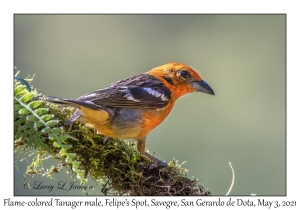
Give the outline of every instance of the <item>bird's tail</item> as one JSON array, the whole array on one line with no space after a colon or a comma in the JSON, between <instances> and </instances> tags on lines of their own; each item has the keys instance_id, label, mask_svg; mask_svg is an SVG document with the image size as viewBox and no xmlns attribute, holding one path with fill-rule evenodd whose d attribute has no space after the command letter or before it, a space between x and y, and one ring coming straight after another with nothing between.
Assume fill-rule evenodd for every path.
<instances>
[{"instance_id":1,"label":"bird's tail","mask_svg":"<svg viewBox=\"0 0 300 210\"><path fill-rule=\"evenodd\" d=\"M104 108L100 106L93 103L94 102L78 100L69 99L54 97L48 97L44 100L51 103L58 104L63 106L74 107L80 109L82 107L91 108L89 109L97 110L102 109Z\"/></svg>"}]
</instances>

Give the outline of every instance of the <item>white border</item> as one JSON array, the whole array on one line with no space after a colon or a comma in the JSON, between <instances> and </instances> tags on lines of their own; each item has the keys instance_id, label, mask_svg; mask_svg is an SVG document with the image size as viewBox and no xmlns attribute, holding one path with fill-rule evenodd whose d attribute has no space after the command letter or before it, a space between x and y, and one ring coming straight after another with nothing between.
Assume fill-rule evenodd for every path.
<instances>
[{"instance_id":1,"label":"white border","mask_svg":"<svg viewBox=\"0 0 300 210\"><path fill-rule=\"evenodd\" d=\"M4 206L3 198L10 198L13 200L22 200L26 201L35 200L34 197L14 197L12 184L13 182L13 158L12 145L13 123L12 116L13 110L12 106L13 46L13 14L18 13L152 13L215 13L234 13L238 14L245 13L276 13L287 14L287 123L287 196L277 197L233 197L235 200L240 198L244 200L250 199L257 203L257 199L264 199L272 201L288 201L297 200L298 209L300 205L299 187L300 189L299 178L300 173L299 154L300 149L299 130L300 126L299 119L300 108L299 97L300 93L299 84L299 75L300 39L299 26L300 19L297 1L259 1L255 0L249 1L224 1L220 0L208 1L159 1L155 0L149 1L80 1L76 0L70 1L60 1L56 0L48 1L21 1L11 0L13 1L4 0L1 4L1 31L0 35L1 49L1 95L1 108L2 112L1 128L2 133L1 140L1 202L0 206ZM63 200L90 200L96 197L64 197ZM207 200L216 200L219 198L213 197L200 199ZM183 198L168 198L168 200L176 200L180 201ZM200 198L193 197L184 199L196 200ZM158 200L166 200L166 198L161 197L157 197ZM50 197L41 197L40 199L50 199ZM105 207L108 209L116 209L116 207ZM230 198L222 197L225 202ZM131 206L120 209L131 209ZM145 200L141 197L138 197L139 200ZM147 198L149 201L154 197ZM117 198L120 200L127 198ZM195 206L190 208L200 208ZM166 209L164 206L159 208ZM297 209L292 207L288 209ZM107 199L103 197L99 199ZM286 209L282 207L279 209Z\"/></svg>"}]
</instances>

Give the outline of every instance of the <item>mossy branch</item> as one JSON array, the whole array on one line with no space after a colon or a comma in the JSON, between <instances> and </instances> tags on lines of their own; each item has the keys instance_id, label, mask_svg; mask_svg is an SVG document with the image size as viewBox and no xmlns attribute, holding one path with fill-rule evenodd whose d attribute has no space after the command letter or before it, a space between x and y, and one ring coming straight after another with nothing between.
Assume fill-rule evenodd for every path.
<instances>
[{"instance_id":1,"label":"mossy branch","mask_svg":"<svg viewBox=\"0 0 300 210\"><path fill-rule=\"evenodd\" d=\"M61 164L57 167L51 166L44 175L50 178L64 167L73 173L73 177L79 179L84 185L88 180L88 176L100 182L103 186L102 191L105 195L111 194L118 195L142 195L146 196L151 195L210 195L210 192L206 190L195 180L187 179L187 170L174 159L166 167L160 166L149 170L152 161L135 150L135 145L129 141L123 141L115 139L110 140L104 144L104 136L96 134L94 130L76 122L71 127L63 124L71 116L74 111L72 108L66 108L51 104L44 101L44 95L38 90L33 88L28 84L32 79L28 78L24 79L15 76L14 89L14 117L15 139L14 143L15 153L24 154L28 149L36 151L35 155L26 172L28 174L41 174L43 167L41 163L44 159L51 158L58 160Z\"/></svg>"}]
</instances>

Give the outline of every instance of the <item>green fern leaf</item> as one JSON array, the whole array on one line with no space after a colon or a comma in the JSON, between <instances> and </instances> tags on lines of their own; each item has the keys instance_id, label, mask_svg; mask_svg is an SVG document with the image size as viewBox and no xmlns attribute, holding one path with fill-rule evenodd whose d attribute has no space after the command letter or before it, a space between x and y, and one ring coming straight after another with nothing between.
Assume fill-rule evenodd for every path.
<instances>
[{"instance_id":1,"label":"green fern leaf","mask_svg":"<svg viewBox=\"0 0 300 210\"><path fill-rule=\"evenodd\" d=\"M34 115L28 115L26 118L27 122L28 121L34 122L38 120L38 118Z\"/></svg>"},{"instance_id":2,"label":"green fern leaf","mask_svg":"<svg viewBox=\"0 0 300 210\"><path fill-rule=\"evenodd\" d=\"M39 144L40 147L45 150L50 154L54 153L53 152L49 147L47 147L49 146L44 143L42 142L44 141L40 141Z\"/></svg>"},{"instance_id":3,"label":"green fern leaf","mask_svg":"<svg viewBox=\"0 0 300 210\"><path fill-rule=\"evenodd\" d=\"M23 85L21 85L17 86L14 90L14 95L17 96L21 94L22 94L22 93L25 88Z\"/></svg>"},{"instance_id":4,"label":"green fern leaf","mask_svg":"<svg viewBox=\"0 0 300 210\"><path fill-rule=\"evenodd\" d=\"M46 114L47 114L47 113L49 110L49 108L40 108L33 111L35 112L35 113L40 116Z\"/></svg>"},{"instance_id":5,"label":"green fern leaf","mask_svg":"<svg viewBox=\"0 0 300 210\"><path fill-rule=\"evenodd\" d=\"M24 107L20 104L14 104L14 110L17 111L18 111Z\"/></svg>"},{"instance_id":6,"label":"green fern leaf","mask_svg":"<svg viewBox=\"0 0 300 210\"><path fill-rule=\"evenodd\" d=\"M48 115L50 114L41 116L41 119L45 121L47 121L51 120L54 116L55 115Z\"/></svg>"},{"instance_id":7,"label":"green fern leaf","mask_svg":"<svg viewBox=\"0 0 300 210\"><path fill-rule=\"evenodd\" d=\"M58 124L58 120L51 120L47 122L46 121L47 126L52 127Z\"/></svg>"},{"instance_id":8,"label":"green fern leaf","mask_svg":"<svg viewBox=\"0 0 300 210\"><path fill-rule=\"evenodd\" d=\"M19 100L24 103L26 103L32 99L34 95L34 94L30 92L31 93L28 93L22 96Z\"/></svg>"},{"instance_id":9,"label":"green fern leaf","mask_svg":"<svg viewBox=\"0 0 300 210\"><path fill-rule=\"evenodd\" d=\"M41 102L39 101L33 101L29 103L28 106L32 109L34 109L40 106L41 106Z\"/></svg>"},{"instance_id":10,"label":"green fern leaf","mask_svg":"<svg viewBox=\"0 0 300 210\"><path fill-rule=\"evenodd\" d=\"M20 125L20 124L25 122L26 118L26 116L24 116L20 117L17 121L16 120L14 124L16 128L17 127Z\"/></svg>"}]
</instances>

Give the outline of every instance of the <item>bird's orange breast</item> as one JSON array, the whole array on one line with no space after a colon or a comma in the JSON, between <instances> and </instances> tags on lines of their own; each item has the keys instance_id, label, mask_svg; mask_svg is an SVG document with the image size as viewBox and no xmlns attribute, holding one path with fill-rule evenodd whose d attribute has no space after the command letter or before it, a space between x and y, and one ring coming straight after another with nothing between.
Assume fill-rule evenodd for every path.
<instances>
[{"instance_id":1,"label":"bird's orange breast","mask_svg":"<svg viewBox=\"0 0 300 210\"><path fill-rule=\"evenodd\" d=\"M159 109L150 109L144 110L142 114L143 118L143 121L141 125L142 127L142 129L139 135L140 139L141 138L145 137L148 133L162 122L168 115L171 111L173 107L175 102L175 98L171 97L171 98L168 104L165 108Z\"/></svg>"}]
</instances>

